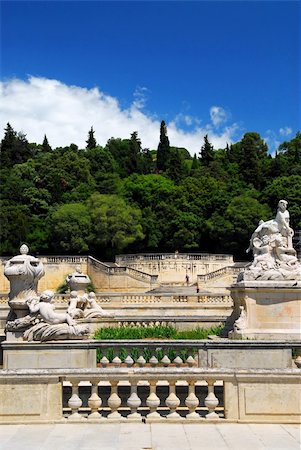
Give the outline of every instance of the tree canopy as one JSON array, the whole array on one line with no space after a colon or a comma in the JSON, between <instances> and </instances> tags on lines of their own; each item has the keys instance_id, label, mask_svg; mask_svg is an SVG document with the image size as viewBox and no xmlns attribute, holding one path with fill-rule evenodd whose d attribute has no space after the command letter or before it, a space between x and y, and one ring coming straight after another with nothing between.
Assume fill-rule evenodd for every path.
<instances>
[{"instance_id":1,"label":"tree canopy","mask_svg":"<svg viewBox=\"0 0 301 450\"><path fill-rule=\"evenodd\" d=\"M273 218L280 198L288 200L292 227L301 230L301 133L281 144L274 156L269 155L268 146L257 132L246 132L241 140L223 148L214 148L206 135L200 145L200 157L190 155L189 149L170 146L166 124L162 120L158 134L158 150L143 148L138 133L134 130L128 139L110 138L104 147L97 145L92 126L88 134L87 147L82 149L73 143L66 147L52 148L45 134L42 143L29 143L25 135L14 130L11 124L7 124L0 148L1 169L0 250L3 255L17 252L21 243L26 242L33 251L41 253L89 253L104 259L113 259L115 254L121 252L160 251L197 251L233 253L236 258L245 259L249 238L260 219Z\"/></svg>"}]
</instances>

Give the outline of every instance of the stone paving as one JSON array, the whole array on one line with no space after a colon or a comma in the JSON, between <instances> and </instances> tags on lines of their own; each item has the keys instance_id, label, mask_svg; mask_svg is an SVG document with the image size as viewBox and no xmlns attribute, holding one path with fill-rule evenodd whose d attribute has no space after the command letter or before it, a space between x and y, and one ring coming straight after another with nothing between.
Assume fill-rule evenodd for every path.
<instances>
[{"instance_id":1,"label":"stone paving","mask_svg":"<svg viewBox=\"0 0 301 450\"><path fill-rule=\"evenodd\" d=\"M155 423L151 424L119 423L111 424L68 424L26 425L0 425L0 450L7 450L145 450L262 450L301 450L301 429L299 425L273 424L233 424L229 423L213 424L169 424Z\"/></svg>"}]
</instances>

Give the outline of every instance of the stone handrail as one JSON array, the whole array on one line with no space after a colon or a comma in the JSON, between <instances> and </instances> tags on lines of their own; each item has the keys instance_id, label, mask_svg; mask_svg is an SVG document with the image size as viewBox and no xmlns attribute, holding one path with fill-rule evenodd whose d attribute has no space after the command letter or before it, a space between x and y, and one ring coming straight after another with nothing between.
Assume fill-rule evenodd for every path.
<instances>
[{"instance_id":1,"label":"stone handrail","mask_svg":"<svg viewBox=\"0 0 301 450\"><path fill-rule=\"evenodd\" d=\"M54 264L67 263L76 264L87 263L89 256L68 255L40 255L39 258L43 263L50 264Z\"/></svg>"},{"instance_id":2,"label":"stone handrail","mask_svg":"<svg viewBox=\"0 0 301 450\"><path fill-rule=\"evenodd\" d=\"M109 274L110 273L111 266L103 262L102 262L95 258L91 256L88 256L87 258L89 263L90 263L94 266L101 271Z\"/></svg>"},{"instance_id":3,"label":"stone handrail","mask_svg":"<svg viewBox=\"0 0 301 450\"><path fill-rule=\"evenodd\" d=\"M119 264L130 263L134 261L159 261L179 259L180 260L196 260L194 261L201 260L227 260L232 261L233 258L232 255L224 254L219 254L197 253L148 253L144 254L132 254L116 255L116 262Z\"/></svg>"},{"instance_id":4,"label":"stone handrail","mask_svg":"<svg viewBox=\"0 0 301 450\"><path fill-rule=\"evenodd\" d=\"M134 278L138 280L145 281L151 284L156 283L158 279L158 275L151 275L147 273L131 268L124 266L111 266L102 262L98 260L93 257L89 256L88 261L90 262L100 270L111 275L116 275L125 273Z\"/></svg>"},{"instance_id":5,"label":"stone handrail","mask_svg":"<svg viewBox=\"0 0 301 450\"><path fill-rule=\"evenodd\" d=\"M215 279L227 274L232 275L234 276L243 270L244 266L239 267L233 266L226 266L221 268L204 275L197 275L197 277L198 281L202 282L203 281L204 282Z\"/></svg>"}]
</instances>

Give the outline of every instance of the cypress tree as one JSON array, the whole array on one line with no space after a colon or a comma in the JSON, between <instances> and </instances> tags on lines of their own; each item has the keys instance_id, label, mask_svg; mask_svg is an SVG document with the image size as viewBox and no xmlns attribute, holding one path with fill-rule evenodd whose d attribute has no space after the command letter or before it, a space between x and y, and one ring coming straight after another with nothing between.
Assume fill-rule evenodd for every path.
<instances>
[{"instance_id":1,"label":"cypress tree","mask_svg":"<svg viewBox=\"0 0 301 450\"><path fill-rule=\"evenodd\" d=\"M160 127L160 140L157 151L157 170L160 171L165 171L169 166L171 154L170 149L170 145L169 140L167 134L167 130L165 122L166 121L162 121Z\"/></svg>"},{"instance_id":2,"label":"cypress tree","mask_svg":"<svg viewBox=\"0 0 301 450\"><path fill-rule=\"evenodd\" d=\"M52 150L51 146L50 146L46 135L45 133L44 138L42 145L42 148L43 152L48 152Z\"/></svg>"},{"instance_id":3,"label":"cypress tree","mask_svg":"<svg viewBox=\"0 0 301 450\"><path fill-rule=\"evenodd\" d=\"M96 148L97 144L96 140L94 136L95 131L93 130L93 126L92 126L88 133L88 138L86 142L87 144L86 148L89 149L91 149Z\"/></svg>"},{"instance_id":4,"label":"cypress tree","mask_svg":"<svg viewBox=\"0 0 301 450\"><path fill-rule=\"evenodd\" d=\"M204 143L202 147L201 148L200 154L201 158L201 161L204 166L209 166L210 162L213 160L214 156L214 152L213 147L209 141L208 139L208 135L205 135L204 138Z\"/></svg>"}]
</instances>

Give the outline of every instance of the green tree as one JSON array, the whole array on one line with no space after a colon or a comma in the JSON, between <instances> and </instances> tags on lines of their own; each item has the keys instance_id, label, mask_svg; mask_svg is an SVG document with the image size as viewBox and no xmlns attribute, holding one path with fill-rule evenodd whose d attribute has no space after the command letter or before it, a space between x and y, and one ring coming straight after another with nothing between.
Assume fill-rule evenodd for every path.
<instances>
[{"instance_id":1,"label":"green tree","mask_svg":"<svg viewBox=\"0 0 301 450\"><path fill-rule=\"evenodd\" d=\"M138 137L138 132L136 131L131 134L131 137L129 143L129 148L128 169L128 174L140 172L141 147L141 142L139 138Z\"/></svg>"},{"instance_id":2,"label":"green tree","mask_svg":"<svg viewBox=\"0 0 301 450\"><path fill-rule=\"evenodd\" d=\"M0 163L1 167L11 167L15 164L19 164L24 162L32 156L32 151L26 137L22 132L18 133L13 129L9 123L5 129L5 133L0 145Z\"/></svg>"},{"instance_id":3,"label":"green tree","mask_svg":"<svg viewBox=\"0 0 301 450\"><path fill-rule=\"evenodd\" d=\"M92 126L88 133L88 138L86 142L87 144L86 148L88 149L92 149L96 147L97 145L97 144L96 140L94 136L95 131L93 130L93 126Z\"/></svg>"},{"instance_id":4,"label":"green tree","mask_svg":"<svg viewBox=\"0 0 301 450\"><path fill-rule=\"evenodd\" d=\"M183 155L178 148L171 148L170 155L169 166L166 172L166 175L171 179L176 182L178 182L184 178L187 174L188 172L187 168L185 164L185 161L182 155Z\"/></svg>"},{"instance_id":5,"label":"green tree","mask_svg":"<svg viewBox=\"0 0 301 450\"><path fill-rule=\"evenodd\" d=\"M206 222L206 226L209 232L209 236L214 251L222 251L234 254L236 258L242 259L246 259L246 254L245 252L249 245L249 240L253 232L261 219L266 220L271 216L271 209L266 205L261 203L256 199L245 195L241 195L233 198L222 215L216 210Z\"/></svg>"},{"instance_id":6,"label":"green tree","mask_svg":"<svg viewBox=\"0 0 301 450\"><path fill-rule=\"evenodd\" d=\"M42 145L42 151L47 152L51 151L52 149L50 145L49 144L46 134L45 133Z\"/></svg>"},{"instance_id":7,"label":"green tree","mask_svg":"<svg viewBox=\"0 0 301 450\"><path fill-rule=\"evenodd\" d=\"M86 205L82 203L70 203L68 204L60 205L54 209L50 217L50 225L52 232L51 238L53 250L56 252L79 253L86 253L89 249L89 245L88 243L91 238L90 234L91 230L91 217L88 209Z\"/></svg>"},{"instance_id":8,"label":"green tree","mask_svg":"<svg viewBox=\"0 0 301 450\"><path fill-rule=\"evenodd\" d=\"M199 169L199 161L197 157L196 152L193 157L192 163L190 171L191 175L196 172L197 169Z\"/></svg>"},{"instance_id":9,"label":"green tree","mask_svg":"<svg viewBox=\"0 0 301 450\"><path fill-rule=\"evenodd\" d=\"M209 141L208 139L208 135L205 135L204 138L204 143L202 147L201 146L200 157L201 157L200 160L203 165L208 167L211 162L214 158L214 150L212 145Z\"/></svg>"},{"instance_id":10,"label":"green tree","mask_svg":"<svg viewBox=\"0 0 301 450\"><path fill-rule=\"evenodd\" d=\"M242 158L239 163L241 173L244 179L247 183L252 184L256 189L260 189L264 184L265 177L264 176L264 167L267 162L267 154L268 148L265 142L261 138L259 134L254 132L246 133L241 141L241 150Z\"/></svg>"},{"instance_id":11,"label":"green tree","mask_svg":"<svg viewBox=\"0 0 301 450\"><path fill-rule=\"evenodd\" d=\"M125 249L131 244L144 238L141 222L141 211L136 207L130 205L122 198L116 195L104 195L96 193L90 197L87 203L92 222L91 246L97 253L101 253L110 256Z\"/></svg>"},{"instance_id":12,"label":"green tree","mask_svg":"<svg viewBox=\"0 0 301 450\"><path fill-rule=\"evenodd\" d=\"M160 140L157 151L157 157L156 166L158 171L166 171L170 164L170 147L169 140L167 134L167 128L165 122L166 121L162 121L160 127Z\"/></svg>"}]
</instances>

